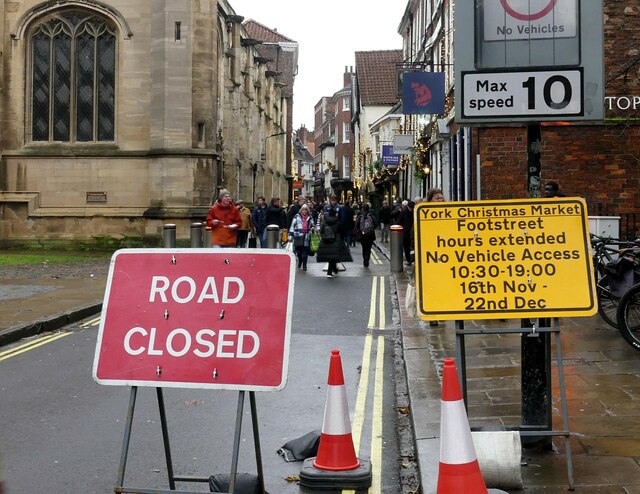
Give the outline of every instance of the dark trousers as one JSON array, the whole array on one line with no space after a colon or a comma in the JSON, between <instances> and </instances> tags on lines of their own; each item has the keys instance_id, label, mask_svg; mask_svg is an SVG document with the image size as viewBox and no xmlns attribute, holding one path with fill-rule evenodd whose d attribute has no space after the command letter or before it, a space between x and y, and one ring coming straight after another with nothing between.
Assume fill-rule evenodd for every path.
<instances>
[{"instance_id":1,"label":"dark trousers","mask_svg":"<svg viewBox=\"0 0 640 494\"><path fill-rule=\"evenodd\" d=\"M298 267L302 267L306 268L307 264L308 257L309 251L309 247L304 245L302 246L295 247L296 254L297 260L298 258Z\"/></svg>"},{"instance_id":2,"label":"dark trousers","mask_svg":"<svg viewBox=\"0 0 640 494\"><path fill-rule=\"evenodd\" d=\"M403 248L406 260L407 263L411 263L411 246L412 248L411 241L412 237L411 232L404 231L403 238Z\"/></svg>"},{"instance_id":3,"label":"dark trousers","mask_svg":"<svg viewBox=\"0 0 640 494\"><path fill-rule=\"evenodd\" d=\"M360 241L362 247L363 263L363 267L368 267L370 262L371 253L373 242L374 244L375 236L374 234L372 235L362 235Z\"/></svg>"},{"instance_id":4,"label":"dark trousers","mask_svg":"<svg viewBox=\"0 0 640 494\"><path fill-rule=\"evenodd\" d=\"M353 239L352 231L347 231L343 233L343 237L344 243L348 246L355 246L355 242Z\"/></svg>"},{"instance_id":5,"label":"dark trousers","mask_svg":"<svg viewBox=\"0 0 640 494\"><path fill-rule=\"evenodd\" d=\"M328 261L328 265L327 272L329 274L338 274L337 261Z\"/></svg>"},{"instance_id":6,"label":"dark trousers","mask_svg":"<svg viewBox=\"0 0 640 494\"><path fill-rule=\"evenodd\" d=\"M247 246L247 242L249 230L237 230L237 238L236 247L243 248Z\"/></svg>"}]
</instances>

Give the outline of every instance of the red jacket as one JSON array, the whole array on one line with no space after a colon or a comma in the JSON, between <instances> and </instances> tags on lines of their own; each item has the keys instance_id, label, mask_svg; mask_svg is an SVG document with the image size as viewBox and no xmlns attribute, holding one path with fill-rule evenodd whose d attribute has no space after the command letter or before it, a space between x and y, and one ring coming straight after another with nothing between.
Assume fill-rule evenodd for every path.
<instances>
[{"instance_id":1,"label":"red jacket","mask_svg":"<svg viewBox=\"0 0 640 494\"><path fill-rule=\"evenodd\" d=\"M206 225L211 228L211 241L212 245L218 245L224 247L236 247L236 230L241 224L241 218L238 210L232 203L227 207L222 207L220 199L218 200L209 211L206 220ZM215 219L222 221L222 224L213 225L212 221ZM236 229L227 227L234 224Z\"/></svg>"}]
</instances>

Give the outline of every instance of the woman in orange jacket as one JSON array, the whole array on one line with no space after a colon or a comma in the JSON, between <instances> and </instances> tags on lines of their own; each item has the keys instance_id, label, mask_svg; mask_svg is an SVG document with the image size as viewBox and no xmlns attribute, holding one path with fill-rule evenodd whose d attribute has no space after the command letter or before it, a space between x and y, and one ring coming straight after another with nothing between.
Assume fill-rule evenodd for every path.
<instances>
[{"instance_id":1,"label":"woman in orange jacket","mask_svg":"<svg viewBox=\"0 0 640 494\"><path fill-rule=\"evenodd\" d=\"M211 229L211 243L212 247L235 247L237 240L236 232L242 221L238 210L232 201L230 193L224 189L219 192L218 199L209 211L206 220L206 226Z\"/></svg>"}]
</instances>

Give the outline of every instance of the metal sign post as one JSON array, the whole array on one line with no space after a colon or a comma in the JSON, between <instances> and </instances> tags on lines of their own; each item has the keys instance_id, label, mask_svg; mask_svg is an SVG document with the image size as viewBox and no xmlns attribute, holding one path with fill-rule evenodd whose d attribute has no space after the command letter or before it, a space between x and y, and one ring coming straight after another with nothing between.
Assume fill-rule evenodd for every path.
<instances>
[{"instance_id":1,"label":"metal sign post","mask_svg":"<svg viewBox=\"0 0 640 494\"><path fill-rule=\"evenodd\" d=\"M534 346L536 352L521 359L523 377L522 388L523 403L521 433L527 440L531 437L563 435L568 446L569 437L558 316L593 316L597 310L593 269L589 252L590 247L586 204L582 198L558 198L440 203L421 203L415 208L417 308L419 317L425 320L455 320L457 356L461 364L458 369L466 403L465 335L516 333L522 334L522 348ZM551 429L551 385L549 332L555 333L562 405L563 428L560 432ZM522 318L521 328L465 330L464 320ZM571 450L567 446L567 459L569 483L573 489ZM556 317L553 329L528 320L541 320ZM546 366L539 363L549 363L549 371L545 373ZM533 392L525 386L537 386Z\"/></svg>"}]
</instances>

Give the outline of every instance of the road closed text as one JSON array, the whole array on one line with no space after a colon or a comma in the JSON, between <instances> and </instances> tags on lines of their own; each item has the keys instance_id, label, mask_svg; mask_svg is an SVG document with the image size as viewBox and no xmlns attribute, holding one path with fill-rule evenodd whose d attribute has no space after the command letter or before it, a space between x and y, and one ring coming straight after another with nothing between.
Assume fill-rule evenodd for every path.
<instances>
[{"instance_id":1,"label":"road closed text","mask_svg":"<svg viewBox=\"0 0 640 494\"><path fill-rule=\"evenodd\" d=\"M192 336L191 332L183 328L175 328L167 334L160 334L154 326L148 330L141 327L133 327L124 336L124 349L127 354L135 356L142 354L161 356L166 354L175 357L181 357L189 353L201 358L207 358L211 357L248 359L254 357L260 349L260 338L254 331L246 330L226 330L200 329Z\"/></svg>"},{"instance_id":2,"label":"road closed text","mask_svg":"<svg viewBox=\"0 0 640 494\"><path fill-rule=\"evenodd\" d=\"M295 277L295 257L290 252L261 250L190 248L145 249L121 249L114 254L110 268L94 363L94 379L101 384L140 386L193 387L268 391L282 389L286 383Z\"/></svg>"}]
</instances>

